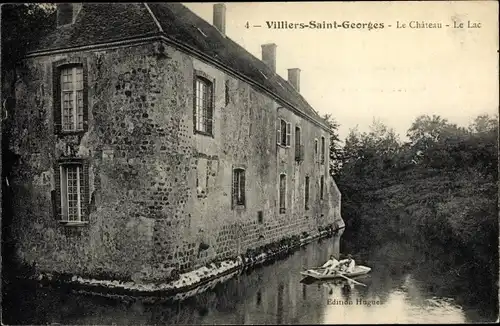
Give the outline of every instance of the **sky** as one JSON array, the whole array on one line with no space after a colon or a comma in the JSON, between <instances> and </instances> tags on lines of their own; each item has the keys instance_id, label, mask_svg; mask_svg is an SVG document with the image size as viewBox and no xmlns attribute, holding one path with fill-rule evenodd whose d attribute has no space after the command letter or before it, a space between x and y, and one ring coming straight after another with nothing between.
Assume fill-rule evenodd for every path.
<instances>
[{"instance_id":1,"label":"sky","mask_svg":"<svg viewBox=\"0 0 500 326\"><path fill-rule=\"evenodd\" d=\"M341 139L345 138L351 128L367 131L375 118L393 129L404 139L407 131L417 116L424 114L437 114L455 124L466 126L477 114L498 114L498 3L494 1L428 2L316 2L226 3L226 35L260 59L262 44L277 43L277 73L287 80L287 68L301 68L301 93L320 114L331 113L340 125L339 132ZM319 22L361 22L384 23L384 29L269 29L266 21L308 22L312 20ZM213 3L187 3L184 5L211 24ZM410 21L422 23L441 23L443 28L408 28ZM465 28L453 28L454 22L463 23ZM481 23L481 28L466 28L474 23ZM407 28L396 28L397 23L406 24Z\"/></svg>"}]
</instances>

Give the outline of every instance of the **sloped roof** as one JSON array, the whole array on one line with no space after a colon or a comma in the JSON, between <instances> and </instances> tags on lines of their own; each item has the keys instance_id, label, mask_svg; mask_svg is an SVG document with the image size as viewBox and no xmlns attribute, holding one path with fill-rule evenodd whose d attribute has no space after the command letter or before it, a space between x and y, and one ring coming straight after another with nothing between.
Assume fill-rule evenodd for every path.
<instances>
[{"instance_id":1,"label":"sloped roof","mask_svg":"<svg viewBox=\"0 0 500 326\"><path fill-rule=\"evenodd\" d=\"M158 34L158 28L144 4L124 3L108 3L98 4L84 3L76 19L75 23L58 27L45 36L43 36L31 51L43 51L82 46L93 44L103 43L142 36L150 34L153 35Z\"/></svg>"},{"instance_id":2,"label":"sloped roof","mask_svg":"<svg viewBox=\"0 0 500 326\"><path fill-rule=\"evenodd\" d=\"M59 27L41 39L36 47L35 51L44 51L75 47L121 40L143 36L164 35L168 38L193 48L219 62L223 65L245 76L272 93L283 99L314 120L324 124L324 121L299 93L285 80L280 76L272 71L267 65L229 38L224 36L213 26L179 3L150 3L147 8L145 4L129 3L112 3L104 4L84 3L80 12L74 24ZM162 33L157 23L161 26Z\"/></svg>"}]
</instances>

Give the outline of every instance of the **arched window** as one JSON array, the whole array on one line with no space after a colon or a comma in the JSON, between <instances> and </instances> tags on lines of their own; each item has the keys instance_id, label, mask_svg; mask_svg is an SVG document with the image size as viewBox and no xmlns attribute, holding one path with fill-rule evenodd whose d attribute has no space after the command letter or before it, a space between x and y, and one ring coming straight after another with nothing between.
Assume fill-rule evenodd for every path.
<instances>
[{"instance_id":1,"label":"arched window","mask_svg":"<svg viewBox=\"0 0 500 326\"><path fill-rule=\"evenodd\" d=\"M241 168L237 168L233 170L233 178L232 195L232 199L233 207L236 206L244 206L246 205L245 194L245 170Z\"/></svg>"}]
</instances>

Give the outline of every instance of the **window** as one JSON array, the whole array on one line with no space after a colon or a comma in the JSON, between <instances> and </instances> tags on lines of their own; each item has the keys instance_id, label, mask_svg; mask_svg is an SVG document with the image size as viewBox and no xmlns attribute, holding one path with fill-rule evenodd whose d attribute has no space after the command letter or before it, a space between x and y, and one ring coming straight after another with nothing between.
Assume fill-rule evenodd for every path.
<instances>
[{"instance_id":1,"label":"window","mask_svg":"<svg viewBox=\"0 0 500 326\"><path fill-rule=\"evenodd\" d=\"M320 199L323 200L324 198L324 176L321 176L320 181Z\"/></svg>"},{"instance_id":2,"label":"window","mask_svg":"<svg viewBox=\"0 0 500 326\"><path fill-rule=\"evenodd\" d=\"M305 210L309 210L309 176L306 176L305 179Z\"/></svg>"},{"instance_id":3,"label":"window","mask_svg":"<svg viewBox=\"0 0 500 326\"><path fill-rule=\"evenodd\" d=\"M229 104L230 100L229 83L228 79L227 81L226 79L225 86L225 105L227 106Z\"/></svg>"},{"instance_id":4,"label":"window","mask_svg":"<svg viewBox=\"0 0 500 326\"><path fill-rule=\"evenodd\" d=\"M285 213L286 209L286 175L284 174L280 174L279 193L279 210L280 214Z\"/></svg>"},{"instance_id":5,"label":"window","mask_svg":"<svg viewBox=\"0 0 500 326\"><path fill-rule=\"evenodd\" d=\"M213 131L213 85L208 79L197 76L195 86L195 97L194 101L195 107L194 114L195 132L201 133L203 134L212 135Z\"/></svg>"},{"instance_id":6,"label":"window","mask_svg":"<svg viewBox=\"0 0 500 326\"><path fill-rule=\"evenodd\" d=\"M87 65L86 61L81 57L77 56L63 59L52 62L52 68L53 110L54 131L56 134L77 133L85 132L88 128L88 106Z\"/></svg>"},{"instance_id":7,"label":"window","mask_svg":"<svg viewBox=\"0 0 500 326\"><path fill-rule=\"evenodd\" d=\"M316 158L318 154L318 141L316 138L314 141L314 157Z\"/></svg>"},{"instance_id":8,"label":"window","mask_svg":"<svg viewBox=\"0 0 500 326\"><path fill-rule=\"evenodd\" d=\"M277 138L277 144L282 146L289 147L291 143L291 123L289 123L282 119L278 119Z\"/></svg>"},{"instance_id":9,"label":"window","mask_svg":"<svg viewBox=\"0 0 500 326\"><path fill-rule=\"evenodd\" d=\"M60 198L60 220L66 222L82 222L85 218L88 201L88 169L86 165L81 162L67 162L59 165L59 174L60 180L58 187Z\"/></svg>"},{"instance_id":10,"label":"window","mask_svg":"<svg viewBox=\"0 0 500 326\"><path fill-rule=\"evenodd\" d=\"M325 137L322 136L321 139L321 164L324 164L325 162L325 154L326 150Z\"/></svg>"},{"instance_id":11,"label":"window","mask_svg":"<svg viewBox=\"0 0 500 326\"><path fill-rule=\"evenodd\" d=\"M71 67L65 67L60 70L60 96L61 110L60 114L62 122L62 131L80 131L84 129L84 93L83 72L83 68L80 66L75 66Z\"/></svg>"},{"instance_id":12,"label":"window","mask_svg":"<svg viewBox=\"0 0 500 326\"><path fill-rule=\"evenodd\" d=\"M287 135L286 130L287 124L285 120L281 120L280 123L281 130L283 131L281 137L281 144L282 146L286 146L287 144Z\"/></svg>"},{"instance_id":13,"label":"window","mask_svg":"<svg viewBox=\"0 0 500 326\"><path fill-rule=\"evenodd\" d=\"M300 146L301 142L301 132L300 127L296 126L295 131L295 146L297 150Z\"/></svg>"},{"instance_id":14,"label":"window","mask_svg":"<svg viewBox=\"0 0 500 326\"><path fill-rule=\"evenodd\" d=\"M295 160L298 161L302 161L303 159L303 147L301 144L301 131L300 127L296 126L295 131Z\"/></svg>"},{"instance_id":15,"label":"window","mask_svg":"<svg viewBox=\"0 0 500 326\"><path fill-rule=\"evenodd\" d=\"M232 191L233 207L236 206L245 206L245 170L241 169L234 169L233 172L233 186Z\"/></svg>"}]
</instances>

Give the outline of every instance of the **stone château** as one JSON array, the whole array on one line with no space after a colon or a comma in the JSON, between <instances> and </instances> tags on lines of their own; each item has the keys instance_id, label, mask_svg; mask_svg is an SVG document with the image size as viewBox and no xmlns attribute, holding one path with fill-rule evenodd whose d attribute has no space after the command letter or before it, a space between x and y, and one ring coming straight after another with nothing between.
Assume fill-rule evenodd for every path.
<instances>
[{"instance_id":1,"label":"stone ch\u00e2teau","mask_svg":"<svg viewBox=\"0 0 500 326\"><path fill-rule=\"evenodd\" d=\"M57 26L30 50L16 72L15 109L10 117L11 137L9 148L17 157L9 182L13 198L12 226L17 245L16 254L24 262L42 271L86 275L109 275L141 281L161 277L173 269L188 271L215 259L235 257L252 248L330 225L343 226L340 210L340 194L329 172L329 127L300 94L300 68L288 69L288 81L276 74L276 44L263 44L261 61L225 35L226 10L223 4L214 5L212 26L179 3L79 4L57 4Z\"/></svg>"}]
</instances>

